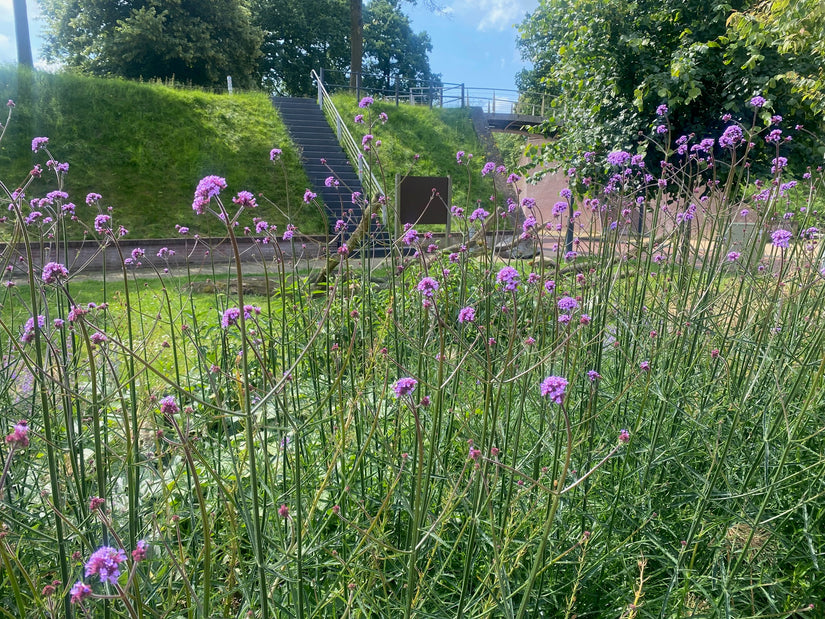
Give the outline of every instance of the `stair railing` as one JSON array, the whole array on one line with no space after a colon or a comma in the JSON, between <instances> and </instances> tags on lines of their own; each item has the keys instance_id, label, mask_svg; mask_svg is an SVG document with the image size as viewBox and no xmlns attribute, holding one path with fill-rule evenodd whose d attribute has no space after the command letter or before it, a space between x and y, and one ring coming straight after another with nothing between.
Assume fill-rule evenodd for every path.
<instances>
[{"instance_id":1,"label":"stair railing","mask_svg":"<svg viewBox=\"0 0 825 619\"><path fill-rule=\"evenodd\" d=\"M362 152L359 145L348 130L340 114L334 104L321 79L313 69L311 73L318 86L318 105L327 116L334 124L338 141L352 161L357 161L358 176L365 191L367 198L377 197L386 195L379 182L372 173L371 169Z\"/></svg>"}]
</instances>

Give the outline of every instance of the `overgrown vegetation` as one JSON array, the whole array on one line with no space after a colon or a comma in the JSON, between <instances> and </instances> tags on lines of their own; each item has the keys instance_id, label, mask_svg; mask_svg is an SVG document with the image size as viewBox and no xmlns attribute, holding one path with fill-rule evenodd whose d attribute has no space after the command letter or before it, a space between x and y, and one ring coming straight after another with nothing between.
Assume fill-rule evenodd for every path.
<instances>
[{"instance_id":1,"label":"overgrown vegetation","mask_svg":"<svg viewBox=\"0 0 825 619\"><path fill-rule=\"evenodd\" d=\"M176 280L163 270L164 252L152 257L116 232L120 213L92 197L75 215L97 225L99 244L120 247L125 258L119 285L98 289L99 299L81 306L72 257L61 244L66 198L38 192L38 216L19 194L2 195L5 225L16 242L3 248L0 261L8 285L0 287L0 425L8 435L0 445L0 561L0 608L17 617L452 617L816 617L825 591L822 549L825 545L825 411L822 400L825 358L822 210L813 208L825 180L821 167L789 180L781 140L771 177L748 177L749 144L772 136L755 121L729 124L712 143L689 140L671 152L666 132L650 134L664 161L654 168L624 150L590 155L590 164L607 170L608 184L588 183L589 193L580 204L568 192L543 221L540 206L524 200L523 238L537 250L535 261L503 260L495 251L507 202L474 192L453 214L462 243L445 252L431 236L408 225L385 260L360 260L352 228L342 220L329 247L341 260L323 288L311 287L299 239L262 221L253 197L214 174L201 179L193 195L198 225L220 220L231 243L249 225L273 295L249 295L243 266L212 278L236 282L235 289L214 290L205 308L187 278ZM361 108L373 145L402 114L400 109L381 125L378 105ZM474 180L508 172L453 154L454 167ZM36 143L39 162L60 155L60 142ZM61 191L67 177L58 169L43 173L50 191ZM4 181L36 195L30 176ZM149 291L133 276L138 268L158 281ZM362 211L376 213L386 198L380 195ZM661 108L658 123L670 127L669 112ZM368 151L379 159L391 148ZM576 235L565 248L568 225Z\"/></svg>"}]
</instances>

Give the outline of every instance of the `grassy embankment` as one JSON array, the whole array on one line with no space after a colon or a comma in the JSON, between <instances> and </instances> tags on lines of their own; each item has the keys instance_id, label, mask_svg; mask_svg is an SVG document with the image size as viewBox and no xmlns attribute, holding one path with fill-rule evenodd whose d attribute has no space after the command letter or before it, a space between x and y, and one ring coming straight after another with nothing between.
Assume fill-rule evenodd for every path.
<instances>
[{"instance_id":1,"label":"grassy embankment","mask_svg":"<svg viewBox=\"0 0 825 619\"><path fill-rule=\"evenodd\" d=\"M196 218L191 209L193 191L201 177L212 174L225 177L232 195L241 189L264 194L282 211L290 211L290 220L308 233L323 230L323 222L315 210L304 208L301 198L308 183L294 146L265 93L214 94L122 80L91 78L66 73L52 74L37 72L29 80L20 80L16 69L0 68L0 93L15 101L14 119L0 147L0 168L6 181L22 183L34 163L42 160L31 152L32 137L47 136L54 159L71 164L65 184L71 200L80 206L88 192L101 193L107 205L115 207L113 217L131 231L131 238L173 237L176 223L203 234L221 233L221 229L212 218ZM272 223L285 223L286 215L262 202L261 214ZM268 161L271 148L282 147L286 175ZM28 192L33 196L53 189L54 179L46 175ZM79 238L83 231L79 226L71 233Z\"/></svg>"}]
</instances>

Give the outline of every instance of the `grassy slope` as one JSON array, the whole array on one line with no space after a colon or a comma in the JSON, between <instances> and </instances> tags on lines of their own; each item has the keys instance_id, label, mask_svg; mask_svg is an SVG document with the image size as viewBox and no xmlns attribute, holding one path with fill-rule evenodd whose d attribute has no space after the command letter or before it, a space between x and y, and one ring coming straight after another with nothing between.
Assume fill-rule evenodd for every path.
<instances>
[{"instance_id":1,"label":"grassy slope","mask_svg":"<svg viewBox=\"0 0 825 619\"><path fill-rule=\"evenodd\" d=\"M80 205L89 191L102 194L107 204L114 206L116 222L129 228L133 237L160 237L173 235L175 223L192 227L193 232L220 233L220 229L213 217L196 218L191 209L193 191L200 178L211 173L226 177L231 195L242 189L263 193L284 210L292 204L292 218L304 232L319 232L324 229L320 217L313 210L300 208L307 181L287 132L264 93L218 95L148 84L85 77L69 74L36 73L30 80L19 79L16 69L0 67L0 97L14 99L17 105L7 133L0 147L0 179L13 187L21 183L34 162L45 163L45 155L31 153L30 143L33 136L49 136L49 148L56 159L69 162L71 167L65 183L71 200ZM282 147L288 176L288 197L282 172L275 171L267 156L271 148ZM262 206L259 215L276 224L286 221L275 209ZM42 181L27 193L33 197L55 188L53 179ZM86 222L91 218L79 212Z\"/></svg>"},{"instance_id":2,"label":"grassy slope","mask_svg":"<svg viewBox=\"0 0 825 619\"><path fill-rule=\"evenodd\" d=\"M488 178L482 179L480 170L486 160L486 156L476 136L468 109L442 109L404 104L397 107L391 102L377 101L370 109L371 119L376 120L380 112L384 112L390 117L386 125L375 122L370 131L383 142L379 151L384 179L379 178L387 191L391 191L394 184L394 175L409 173L418 176L451 176L453 184L453 203L466 206L468 194L475 197L489 195L493 192L493 184ZM354 138L358 141L368 130L366 125L356 125L353 121L354 115L365 112L358 108L356 98L346 94L335 94L333 99ZM475 155L469 174L467 167L457 165L456 153L459 149ZM410 171L415 154L420 154L420 159Z\"/></svg>"}]
</instances>

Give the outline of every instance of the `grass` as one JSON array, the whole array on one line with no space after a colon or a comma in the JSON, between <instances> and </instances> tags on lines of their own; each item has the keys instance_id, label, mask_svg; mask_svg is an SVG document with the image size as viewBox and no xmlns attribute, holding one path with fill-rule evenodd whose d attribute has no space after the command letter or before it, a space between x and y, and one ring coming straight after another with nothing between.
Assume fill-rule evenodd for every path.
<instances>
[{"instance_id":1,"label":"grass","mask_svg":"<svg viewBox=\"0 0 825 619\"><path fill-rule=\"evenodd\" d=\"M397 107L392 102L378 101L365 112L367 125L356 124L353 120L357 114L364 113L354 96L346 93L339 93L332 96L334 102L354 138L359 141L364 134L372 132L383 142L377 151L381 162L376 176L386 189L394 186L396 174L420 176L452 176L452 203L466 208L470 207L476 196L489 196L495 192L491 179L469 174L469 168L458 166L455 153L460 150L473 154L480 166L488 159L477 138L468 109L432 108L402 104ZM377 116L383 112L388 115L389 121L383 126Z\"/></svg>"},{"instance_id":2,"label":"grass","mask_svg":"<svg viewBox=\"0 0 825 619\"><path fill-rule=\"evenodd\" d=\"M499 196L486 219L454 218L461 249L443 250L413 227L385 259L363 260L344 249L358 232L339 231L329 246L338 260L322 282L281 252L272 229L251 233L277 253L266 265L274 294L252 297L245 293L243 267L211 278L237 282L236 291L195 294L190 279L157 272L153 280L135 279L130 269L97 283L78 282L73 272L43 282L39 235L56 234L52 259L64 263L58 198L51 228L27 223L22 199L9 204L18 246L3 249L1 267L18 260L26 281L0 290L0 426L8 436L0 445L0 562L0 610L17 617L493 617L679 618L684 617L816 617L825 592L822 549L825 545L825 332L820 328L825 302L824 247L813 232L798 233L824 224L813 206L825 190L822 171L781 192L782 169L762 185L777 188L762 201L748 201L744 147L676 156L660 144L669 161L651 174L628 154L594 155L592 165L613 171L606 187L593 180L578 207L598 214L588 221L559 211L549 227L524 225L524 240L538 248L558 246L532 261L501 258L490 240L508 204ZM221 215L231 243L259 212L245 208L228 216L231 192L215 192L202 219ZM764 255L756 234L732 255L730 234L745 205L772 246ZM595 249L565 256L562 241L568 220L581 237L600 237ZM650 228L644 236L632 230L633 209L645 209ZM745 142L760 139L765 130L744 124ZM711 183L698 206L693 188ZM478 180L482 163L472 162L468 175ZM381 203L359 205L375 213Z\"/></svg>"},{"instance_id":3,"label":"grass","mask_svg":"<svg viewBox=\"0 0 825 619\"><path fill-rule=\"evenodd\" d=\"M0 147L0 165L12 189L22 183L35 161L43 162L31 152L32 136L49 136L55 159L71 163L65 189L74 203L83 204L87 192L101 193L107 204L115 207L117 221L131 231L133 238L174 237L176 224L189 227L195 220L191 206L194 189L201 177L212 174L225 177L231 191L248 190L265 193L278 208L262 204L261 215L282 228L287 219L308 234L325 231L325 224L315 209L306 208L301 199L308 182L293 144L265 93L214 94L145 83L87 77L68 73L19 72L13 67L0 68L0 89L4 97L16 100L15 117ZM267 166L269 151L275 147L282 148L286 176ZM198 221L200 234L221 233L221 228L212 221ZM82 237L82 226L71 227L72 237ZM35 182L33 190L45 186Z\"/></svg>"}]
</instances>

